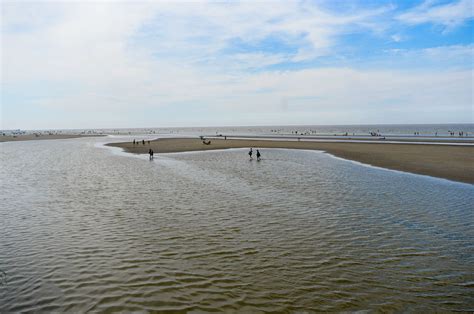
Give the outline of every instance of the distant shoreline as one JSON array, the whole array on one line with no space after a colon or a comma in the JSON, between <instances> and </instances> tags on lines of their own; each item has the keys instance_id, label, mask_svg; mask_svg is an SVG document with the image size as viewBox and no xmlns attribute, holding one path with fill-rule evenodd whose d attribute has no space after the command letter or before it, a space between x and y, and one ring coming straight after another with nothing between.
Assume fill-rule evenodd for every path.
<instances>
[{"instance_id":1,"label":"distant shoreline","mask_svg":"<svg viewBox=\"0 0 474 314\"><path fill-rule=\"evenodd\" d=\"M117 143L110 143L105 145L122 148L127 152L138 154L148 154L150 147L156 153L169 153L236 148L247 148L262 149L262 155L266 157L265 148L282 148L295 149L318 150L324 151L338 157L380 167L436 177L467 183L474 184L474 146L428 145L392 144L387 143L321 142L275 140L227 139L211 139L211 145L204 145L200 139L184 138L167 138L150 141L145 141L145 146L141 142L135 145L131 142ZM248 158L245 154L242 158Z\"/></svg>"},{"instance_id":2,"label":"distant shoreline","mask_svg":"<svg viewBox=\"0 0 474 314\"><path fill-rule=\"evenodd\" d=\"M103 136L105 135L83 135L77 134L79 135L67 134L60 134L44 135L40 135L36 136L35 134L27 134L23 135L14 135L16 136L9 135L1 136L0 134L0 142L26 141L43 140L67 139L75 138L90 137L94 137Z\"/></svg>"}]
</instances>

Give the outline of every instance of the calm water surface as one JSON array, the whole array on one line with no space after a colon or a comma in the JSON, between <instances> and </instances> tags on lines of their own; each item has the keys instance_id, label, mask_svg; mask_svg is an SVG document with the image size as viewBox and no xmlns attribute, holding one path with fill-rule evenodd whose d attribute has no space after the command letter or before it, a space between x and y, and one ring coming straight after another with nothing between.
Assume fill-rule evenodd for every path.
<instances>
[{"instance_id":1,"label":"calm water surface","mask_svg":"<svg viewBox=\"0 0 474 314\"><path fill-rule=\"evenodd\" d=\"M264 160L248 162L246 150L233 150L162 155L150 161L144 156L127 155L116 149L101 147L106 138L21 142L0 144L0 268L7 276L0 275L0 313L26 311L46 312L57 311L227 311L231 312L379 310L448 311L474 311L474 186L421 176L368 167L317 152L274 149L262 150Z\"/></svg>"},{"instance_id":2,"label":"calm water surface","mask_svg":"<svg viewBox=\"0 0 474 314\"><path fill-rule=\"evenodd\" d=\"M474 135L474 123L469 123L465 124L403 124L361 125L299 125L259 126L196 127L173 127L167 128L163 127L141 128L101 129L80 129L74 130L68 129L59 131L66 134L71 133L76 134L80 132L91 133L118 134L132 134L136 135L149 134L171 134L192 135L196 136L221 134L230 135L292 135L296 130L299 134L316 135L340 135L347 132L351 135L353 134L366 136L373 132L379 133L383 136L413 136L414 132L418 132L420 136L433 136L436 134L440 137L447 137L455 140L458 136L458 132L464 132L463 137L468 136L472 138ZM455 132L455 135L451 137L449 132ZM32 133L34 130L30 130L26 133ZM51 130L53 133L59 130Z\"/></svg>"}]
</instances>

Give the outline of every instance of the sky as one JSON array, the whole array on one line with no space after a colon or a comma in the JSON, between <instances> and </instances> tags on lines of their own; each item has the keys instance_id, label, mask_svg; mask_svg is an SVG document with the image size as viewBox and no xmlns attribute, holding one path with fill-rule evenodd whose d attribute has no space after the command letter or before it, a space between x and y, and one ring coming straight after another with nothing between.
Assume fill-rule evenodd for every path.
<instances>
[{"instance_id":1,"label":"sky","mask_svg":"<svg viewBox=\"0 0 474 314\"><path fill-rule=\"evenodd\" d=\"M108 128L259 125L289 125L425 123L473 123L474 0L403 0L399 1L353 0L301 1L16 1L1 0L1 36L1 96L0 129Z\"/></svg>"}]
</instances>

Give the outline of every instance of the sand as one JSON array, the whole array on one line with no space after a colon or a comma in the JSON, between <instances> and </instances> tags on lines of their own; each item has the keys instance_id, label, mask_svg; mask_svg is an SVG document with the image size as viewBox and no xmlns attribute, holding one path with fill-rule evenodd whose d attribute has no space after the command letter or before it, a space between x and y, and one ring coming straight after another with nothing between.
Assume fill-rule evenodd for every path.
<instances>
[{"instance_id":1,"label":"sand","mask_svg":"<svg viewBox=\"0 0 474 314\"><path fill-rule=\"evenodd\" d=\"M133 145L133 142L106 144L110 146L121 147L127 152L139 154L147 154L150 148L156 153L165 153L222 149L235 148L249 148L260 149L263 157L268 155L264 148L277 148L321 150L341 158L352 160L375 166L437 177L457 181L474 184L474 146L424 145L377 143L343 143L292 141L246 140L237 140L211 139L211 145L204 145L200 139L172 138L174 139L160 139L148 142ZM247 158L246 151L242 158Z\"/></svg>"},{"instance_id":2,"label":"sand","mask_svg":"<svg viewBox=\"0 0 474 314\"><path fill-rule=\"evenodd\" d=\"M41 135L37 136L33 134L18 135L14 136L8 135L2 136L0 133L0 142L20 141L41 140L65 139L73 138L86 137L97 136L101 136L99 135L83 135L63 134Z\"/></svg>"}]
</instances>

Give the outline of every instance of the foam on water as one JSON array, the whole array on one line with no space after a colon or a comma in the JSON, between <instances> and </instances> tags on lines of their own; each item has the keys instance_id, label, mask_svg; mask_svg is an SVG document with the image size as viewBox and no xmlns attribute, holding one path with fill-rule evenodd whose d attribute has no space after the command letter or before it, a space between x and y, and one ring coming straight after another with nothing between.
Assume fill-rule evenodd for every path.
<instances>
[{"instance_id":1,"label":"foam on water","mask_svg":"<svg viewBox=\"0 0 474 314\"><path fill-rule=\"evenodd\" d=\"M370 167L339 159L323 153L280 149L264 149L262 162L249 161L245 149L160 155L150 162L146 156L124 154L117 149L100 147L106 138L85 138L69 140L26 142L0 144L0 182L2 190L0 212L0 269L7 274L0 288L1 312L38 311L234 311L245 312L268 311L420 310L427 311L474 310L473 284L474 246L474 186Z\"/></svg>"}]
</instances>

